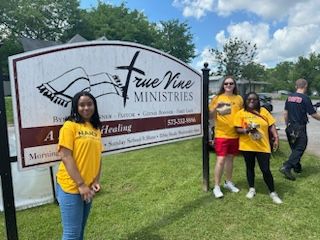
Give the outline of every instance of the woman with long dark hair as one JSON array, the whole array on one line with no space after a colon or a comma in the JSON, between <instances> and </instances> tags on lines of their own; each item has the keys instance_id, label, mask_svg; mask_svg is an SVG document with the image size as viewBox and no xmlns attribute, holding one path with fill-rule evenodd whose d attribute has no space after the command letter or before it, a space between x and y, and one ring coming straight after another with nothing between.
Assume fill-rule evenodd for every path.
<instances>
[{"instance_id":1,"label":"woman with long dark hair","mask_svg":"<svg viewBox=\"0 0 320 240\"><path fill-rule=\"evenodd\" d=\"M79 92L72 98L72 106L70 115L60 130L58 148L58 152L62 159L57 174L57 198L60 206L63 229L63 240L70 239L83 239L85 227L95 193L100 190L100 185L99 181L101 169L101 153L103 148L101 138L100 125L101 127L96 99L88 92Z\"/></svg>"},{"instance_id":2,"label":"woman with long dark hair","mask_svg":"<svg viewBox=\"0 0 320 240\"><path fill-rule=\"evenodd\" d=\"M234 115L242 108L243 102L242 97L238 94L236 82L231 76L227 76L223 81L217 95L212 100L209 107L210 112L214 119L215 127L215 137L214 144L215 142L216 162L214 172L214 179L215 185L213 192L215 198L219 198L224 197L220 187L220 183L223 171L225 169L226 180L223 186L230 191L235 193L239 192L239 190L232 181L233 161L234 157L238 154L238 139L239 137L233 125Z\"/></svg>"},{"instance_id":3,"label":"woman with long dark hair","mask_svg":"<svg viewBox=\"0 0 320 240\"><path fill-rule=\"evenodd\" d=\"M240 110L235 116L234 125L237 131L240 135L239 142L239 149L242 153L246 164L246 173L249 190L246 196L248 199L252 199L256 195L255 184L255 161L257 160L263 176L263 178L268 188L270 196L275 204L281 204L282 201L275 191L274 180L270 168L270 160L271 150L269 135L269 127L272 134L274 141L272 148L274 149L278 148L279 141L277 131L275 125L275 120L268 110L260 106L259 97L255 92L249 92L244 99L244 109Z\"/></svg>"}]
</instances>

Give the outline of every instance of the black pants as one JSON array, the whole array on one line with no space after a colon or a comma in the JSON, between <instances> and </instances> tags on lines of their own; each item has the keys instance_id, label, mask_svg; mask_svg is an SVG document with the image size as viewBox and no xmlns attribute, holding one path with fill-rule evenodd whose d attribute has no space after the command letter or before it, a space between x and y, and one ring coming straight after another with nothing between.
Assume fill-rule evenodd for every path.
<instances>
[{"instance_id":1,"label":"black pants","mask_svg":"<svg viewBox=\"0 0 320 240\"><path fill-rule=\"evenodd\" d=\"M291 153L287 161L283 164L286 168L290 170L293 168L299 170L301 170L301 166L300 161L303 154L307 146L308 140L306 129L306 125L300 125L298 128L299 134L295 141L293 142L291 141L291 137L288 131L286 129L286 133L289 144L291 149Z\"/></svg>"},{"instance_id":2,"label":"black pants","mask_svg":"<svg viewBox=\"0 0 320 240\"><path fill-rule=\"evenodd\" d=\"M255 174L255 159L257 159L260 169L263 175L263 178L270 192L274 192L274 182L272 174L270 170L270 153L257 152L243 151L242 154L243 154L246 166L246 171L248 186L254 188Z\"/></svg>"}]
</instances>

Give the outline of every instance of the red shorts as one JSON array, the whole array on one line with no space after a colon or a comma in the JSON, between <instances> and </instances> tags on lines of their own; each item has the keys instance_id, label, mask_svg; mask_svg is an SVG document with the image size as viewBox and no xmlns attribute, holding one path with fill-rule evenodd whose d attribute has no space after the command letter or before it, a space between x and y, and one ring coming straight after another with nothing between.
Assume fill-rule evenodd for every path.
<instances>
[{"instance_id":1,"label":"red shorts","mask_svg":"<svg viewBox=\"0 0 320 240\"><path fill-rule=\"evenodd\" d=\"M239 152L239 139L235 139L219 138L215 138L214 145L215 151L217 156L218 156L237 155Z\"/></svg>"}]
</instances>

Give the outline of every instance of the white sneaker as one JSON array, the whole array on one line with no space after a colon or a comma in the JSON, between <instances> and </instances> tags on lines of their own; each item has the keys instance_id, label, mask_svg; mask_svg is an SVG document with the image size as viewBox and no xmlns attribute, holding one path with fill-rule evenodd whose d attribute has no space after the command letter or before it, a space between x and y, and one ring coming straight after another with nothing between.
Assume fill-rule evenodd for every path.
<instances>
[{"instance_id":1,"label":"white sneaker","mask_svg":"<svg viewBox=\"0 0 320 240\"><path fill-rule=\"evenodd\" d=\"M229 190L234 193L238 193L240 190L236 187L235 187L234 183L233 183L230 181L225 181L224 185L224 189L225 188Z\"/></svg>"},{"instance_id":2,"label":"white sneaker","mask_svg":"<svg viewBox=\"0 0 320 240\"><path fill-rule=\"evenodd\" d=\"M256 195L256 191L255 188L249 188L249 190L247 194L246 193L246 197L249 199L251 199Z\"/></svg>"},{"instance_id":3,"label":"white sneaker","mask_svg":"<svg viewBox=\"0 0 320 240\"><path fill-rule=\"evenodd\" d=\"M213 194L215 197L216 198L222 198L223 196L223 192L222 194L221 190L219 186L215 186L213 190Z\"/></svg>"},{"instance_id":4,"label":"white sneaker","mask_svg":"<svg viewBox=\"0 0 320 240\"><path fill-rule=\"evenodd\" d=\"M278 204L282 204L283 202L279 197L276 192L272 192L271 194L270 192L270 196L274 203Z\"/></svg>"}]
</instances>

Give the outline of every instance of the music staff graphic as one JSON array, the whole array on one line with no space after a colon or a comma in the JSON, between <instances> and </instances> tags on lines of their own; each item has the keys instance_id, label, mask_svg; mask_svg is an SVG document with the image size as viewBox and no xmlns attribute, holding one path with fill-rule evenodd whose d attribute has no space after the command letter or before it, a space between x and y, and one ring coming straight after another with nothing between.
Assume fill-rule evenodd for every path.
<instances>
[{"instance_id":1,"label":"music staff graphic","mask_svg":"<svg viewBox=\"0 0 320 240\"><path fill-rule=\"evenodd\" d=\"M124 87L121 80L117 75L113 75L109 73L105 72L96 73L91 75L88 75L83 67L76 67L65 72L52 80L42 84L39 86L37 88L42 95L50 99L50 101L54 103L62 106L67 107L76 93L82 91L88 91L96 98L112 94L118 95L119 97L123 98L123 89Z\"/></svg>"}]
</instances>

